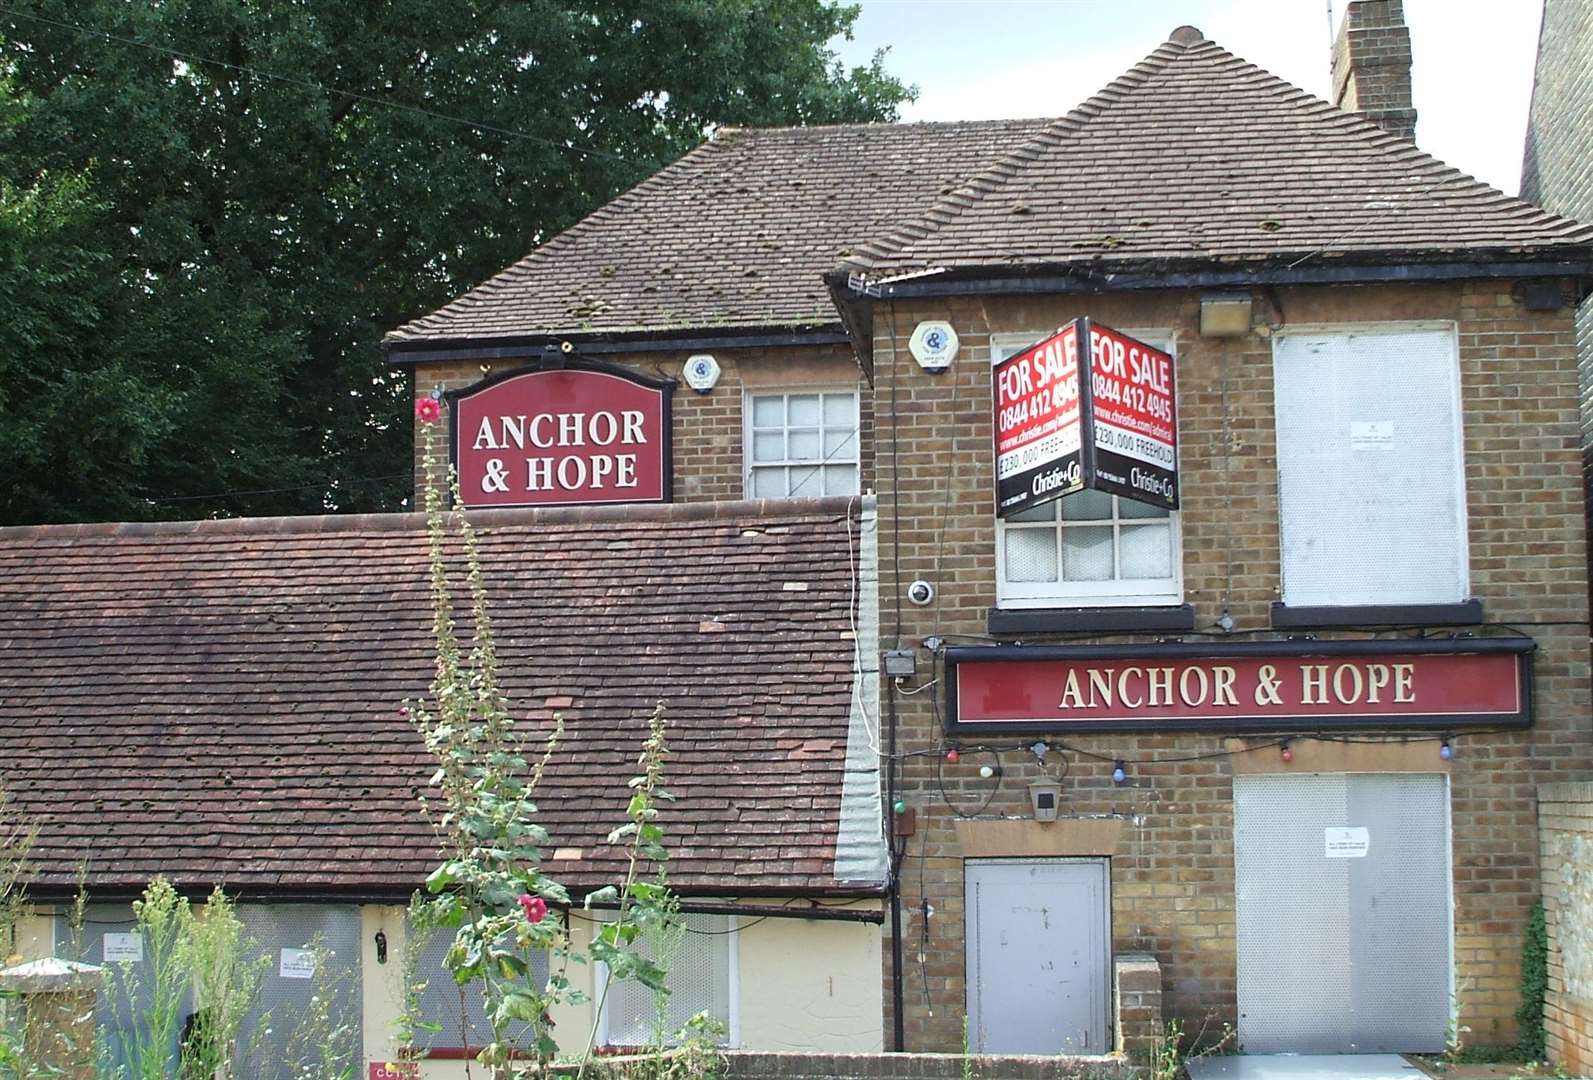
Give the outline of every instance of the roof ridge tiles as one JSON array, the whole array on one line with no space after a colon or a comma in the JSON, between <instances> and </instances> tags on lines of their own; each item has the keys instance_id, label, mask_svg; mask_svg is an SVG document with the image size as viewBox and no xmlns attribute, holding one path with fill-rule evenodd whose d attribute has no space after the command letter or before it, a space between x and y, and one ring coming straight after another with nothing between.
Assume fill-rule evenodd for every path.
<instances>
[{"instance_id":1,"label":"roof ridge tiles","mask_svg":"<svg viewBox=\"0 0 1593 1080\"><path fill-rule=\"evenodd\" d=\"M566 506L469 510L466 518L480 531L524 525L624 524L739 520L775 522L856 516L871 496L826 496L822 497L646 504ZM423 512L401 513L339 514L176 521L45 524L0 527L0 543L89 539L109 537L300 535L305 534L424 531L427 519Z\"/></svg>"}]
</instances>

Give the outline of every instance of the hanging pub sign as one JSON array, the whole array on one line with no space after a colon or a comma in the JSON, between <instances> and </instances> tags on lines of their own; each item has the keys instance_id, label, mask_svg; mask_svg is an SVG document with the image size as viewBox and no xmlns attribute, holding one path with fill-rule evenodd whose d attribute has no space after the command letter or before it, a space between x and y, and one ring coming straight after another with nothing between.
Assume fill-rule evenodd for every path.
<instances>
[{"instance_id":1,"label":"hanging pub sign","mask_svg":"<svg viewBox=\"0 0 1593 1080\"><path fill-rule=\"evenodd\" d=\"M997 513L1005 518L1089 487L1170 510L1179 508L1175 367L1171 355L1087 319L1075 320L1044 340L993 366Z\"/></svg>"},{"instance_id":2,"label":"hanging pub sign","mask_svg":"<svg viewBox=\"0 0 1593 1080\"><path fill-rule=\"evenodd\" d=\"M642 375L614 365L572 360L561 366L511 372L447 394L451 426L451 458L458 473L461 504L471 508L672 501L671 396L676 382Z\"/></svg>"},{"instance_id":3,"label":"hanging pub sign","mask_svg":"<svg viewBox=\"0 0 1593 1080\"><path fill-rule=\"evenodd\" d=\"M1532 638L1501 638L1397 641L1236 641L1147 645L947 647L946 651L946 731L958 735L1031 732L1320 731L1363 729L1450 730L1475 726L1518 728L1531 725Z\"/></svg>"}]
</instances>

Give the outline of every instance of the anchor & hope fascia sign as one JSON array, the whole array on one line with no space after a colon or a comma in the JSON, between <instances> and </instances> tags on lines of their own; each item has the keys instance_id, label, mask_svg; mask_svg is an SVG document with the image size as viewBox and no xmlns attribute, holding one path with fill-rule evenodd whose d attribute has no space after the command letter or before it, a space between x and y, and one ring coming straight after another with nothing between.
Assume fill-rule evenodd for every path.
<instances>
[{"instance_id":1,"label":"anchor & hope fascia sign","mask_svg":"<svg viewBox=\"0 0 1593 1080\"><path fill-rule=\"evenodd\" d=\"M947 733L1174 731L1319 731L1368 729L1450 730L1469 727L1519 728L1531 725L1532 656L1537 644L1529 636L1464 639L1227 641L1144 645L1020 646L953 646L944 650Z\"/></svg>"}]
</instances>

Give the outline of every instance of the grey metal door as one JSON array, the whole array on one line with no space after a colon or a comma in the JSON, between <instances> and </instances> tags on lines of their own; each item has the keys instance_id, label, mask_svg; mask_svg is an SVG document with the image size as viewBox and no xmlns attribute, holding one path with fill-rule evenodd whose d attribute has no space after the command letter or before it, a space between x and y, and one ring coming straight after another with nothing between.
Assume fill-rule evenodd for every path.
<instances>
[{"instance_id":1,"label":"grey metal door","mask_svg":"<svg viewBox=\"0 0 1593 1080\"><path fill-rule=\"evenodd\" d=\"M1239 1039L1246 1052L1434 1052L1443 1050L1451 1009L1453 924L1447 776L1435 774L1322 774L1298 776L1241 776L1234 779Z\"/></svg>"},{"instance_id":2,"label":"grey metal door","mask_svg":"<svg viewBox=\"0 0 1593 1080\"><path fill-rule=\"evenodd\" d=\"M966 967L969 1037L973 1050L988 1053L1104 1053L1108 1049L1109 883L1106 860L1004 859L965 862L966 918Z\"/></svg>"}]
</instances>

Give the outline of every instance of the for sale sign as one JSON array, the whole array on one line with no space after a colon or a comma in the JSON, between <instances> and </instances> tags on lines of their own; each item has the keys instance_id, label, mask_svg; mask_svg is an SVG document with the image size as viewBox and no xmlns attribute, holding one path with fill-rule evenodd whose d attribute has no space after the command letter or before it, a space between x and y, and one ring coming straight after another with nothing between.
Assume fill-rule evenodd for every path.
<instances>
[{"instance_id":1,"label":"for sale sign","mask_svg":"<svg viewBox=\"0 0 1593 1080\"><path fill-rule=\"evenodd\" d=\"M1079 318L1042 341L994 365L995 447L998 515L1005 518L1089 487L1169 509L1179 507L1175 375L1171 355L1110 329Z\"/></svg>"},{"instance_id":2,"label":"for sale sign","mask_svg":"<svg viewBox=\"0 0 1593 1080\"><path fill-rule=\"evenodd\" d=\"M1079 322L1074 322L1048 338L1004 360L992 369L995 389L995 441L998 514L1004 518L1084 488Z\"/></svg>"},{"instance_id":3,"label":"for sale sign","mask_svg":"<svg viewBox=\"0 0 1593 1080\"><path fill-rule=\"evenodd\" d=\"M1082 320L1091 345L1091 373L1088 397L1090 437L1094 452L1089 487L1164 508L1179 508L1174 364L1170 355L1109 328Z\"/></svg>"}]
</instances>

